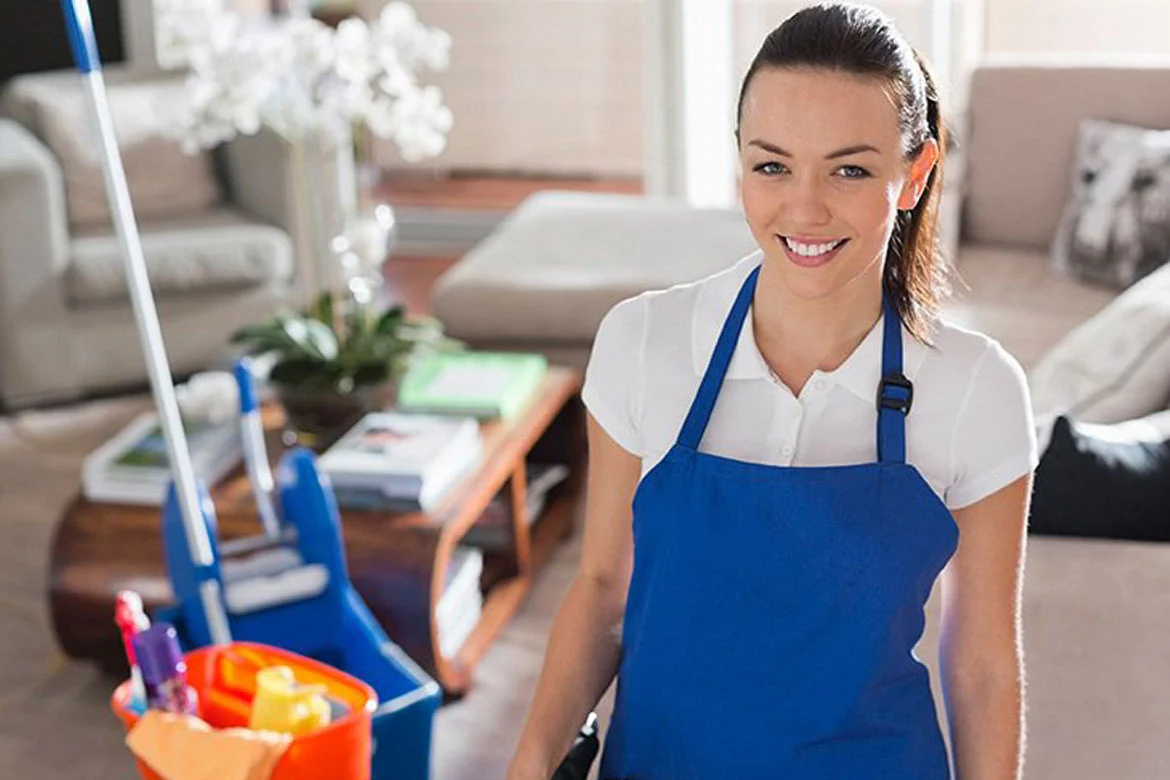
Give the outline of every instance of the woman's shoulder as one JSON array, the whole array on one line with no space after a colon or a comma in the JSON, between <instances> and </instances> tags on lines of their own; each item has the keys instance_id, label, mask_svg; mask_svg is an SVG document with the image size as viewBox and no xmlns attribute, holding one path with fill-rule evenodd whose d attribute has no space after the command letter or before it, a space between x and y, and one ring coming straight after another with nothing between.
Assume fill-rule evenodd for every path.
<instances>
[{"instance_id":1,"label":"woman's shoulder","mask_svg":"<svg viewBox=\"0 0 1170 780\"><path fill-rule=\"evenodd\" d=\"M933 347L928 350L928 359L935 363L936 371L931 373L967 383L983 385L991 384L1017 386L1026 384L1025 373L1019 361L993 337L951 321L945 315L934 320L931 331Z\"/></svg>"}]
</instances>

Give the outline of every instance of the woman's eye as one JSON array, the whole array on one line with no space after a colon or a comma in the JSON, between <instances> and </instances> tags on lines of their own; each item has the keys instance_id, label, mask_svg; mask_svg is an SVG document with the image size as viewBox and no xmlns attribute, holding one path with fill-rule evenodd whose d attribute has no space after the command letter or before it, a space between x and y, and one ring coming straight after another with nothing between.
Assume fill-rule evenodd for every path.
<instances>
[{"instance_id":1,"label":"woman's eye","mask_svg":"<svg viewBox=\"0 0 1170 780\"><path fill-rule=\"evenodd\" d=\"M853 165L846 165L839 169L841 171L846 173L845 178L850 179L859 179L868 178L870 175L866 169Z\"/></svg>"},{"instance_id":2,"label":"woman's eye","mask_svg":"<svg viewBox=\"0 0 1170 780\"><path fill-rule=\"evenodd\" d=\"M763 170L771 166L775 166L779 168L785 167L779 163L775 162L766 162L755 167L756 172L767 172Z\"/></svg>"},{"instance_id":3,"label":"woman's eye","mask_svg":"<svg viewBox=\"0 0 1170 780\"><path fill-rule=\"evenodd\" d=\"M870 177L871 174L865 169L854 165L841 166L839 170L843 172L843 177L849 179L862 179ZM782 164L773 161L771 162L761 163L754 168L755 171L769 175L784 173L787 169Z\"/></svg>"}]
</instances>

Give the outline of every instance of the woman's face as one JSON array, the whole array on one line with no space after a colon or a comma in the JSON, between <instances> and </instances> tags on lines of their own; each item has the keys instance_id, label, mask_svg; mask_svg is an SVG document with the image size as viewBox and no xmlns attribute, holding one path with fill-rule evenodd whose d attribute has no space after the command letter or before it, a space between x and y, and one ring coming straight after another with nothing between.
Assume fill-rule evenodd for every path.
<instances>
[{"instance_id":1,"label":"woman's face","mask_svg":"<svg viewBox=\"0 0 1170 780\"><path fill-rule=\"evenodd\" d=\"M813 299L831 297L857 281L879 291L884 258L898 209L914 207L938 150L932 141L913 165L904 157L896 109L877 79L821 70L765 69L756 73L749 86L740 120L741 200L750 230L783 284L796 296Z\"/></svg>"}]
</instances>

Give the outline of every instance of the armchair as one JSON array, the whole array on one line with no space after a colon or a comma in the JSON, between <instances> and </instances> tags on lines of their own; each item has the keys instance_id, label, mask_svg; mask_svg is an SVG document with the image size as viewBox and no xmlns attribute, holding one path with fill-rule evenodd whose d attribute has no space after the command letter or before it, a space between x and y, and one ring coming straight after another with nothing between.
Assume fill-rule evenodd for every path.
<instances>
[{"instance_id":1,"label":"armchair","mask_svg":"<svg viewBox=\"0 0 1170 780\"><path fill-rule=\"evenodd\" d=\"M123 273L120 250L112 226L79 226L70 218L65 163L48 142L38 109L78 88L75 72L55 72L22 76L9 81L0 97L0 404L11 409L145 383L146 373ZM227 338L236 327L267 316L279 306L301 300L300 245L288 152L282 139L267 131L227 143L213 153L214 181L221 195L206 207L161 217L138 217L143 247L172 372L182 376L217 362L228 349ZM110 96L137 80L131 73L107 69L106 80ZM128 169L133 193L135 171Z\"/></svg>"}]
</instances>

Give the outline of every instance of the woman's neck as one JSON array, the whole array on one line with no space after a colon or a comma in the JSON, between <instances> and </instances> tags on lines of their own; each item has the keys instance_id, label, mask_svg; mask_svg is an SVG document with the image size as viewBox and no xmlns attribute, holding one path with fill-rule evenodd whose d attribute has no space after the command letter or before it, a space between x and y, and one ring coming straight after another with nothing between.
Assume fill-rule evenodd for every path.
<instances>
[{"instance_id":1,"label":"woman's neck","mask_svg":"<svg viewBox=\"0 0 1170 780\"><path fill-rule=\"evenodd\" d=\"M829 296L813 299L795 296L765 261L760 273L752 313L757 347L774 372L797 391L813 370L832 371L846 360L874 327L882 312L880 263Z\"/></svg>"}]
</instances>

